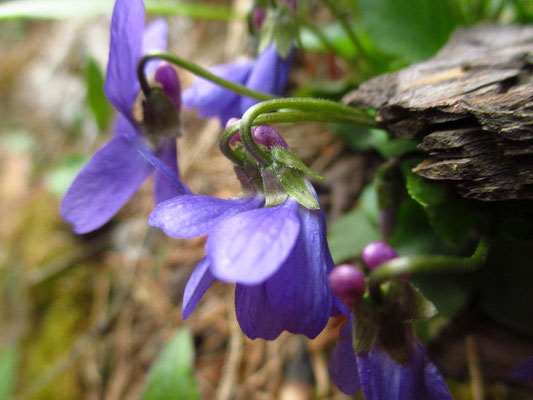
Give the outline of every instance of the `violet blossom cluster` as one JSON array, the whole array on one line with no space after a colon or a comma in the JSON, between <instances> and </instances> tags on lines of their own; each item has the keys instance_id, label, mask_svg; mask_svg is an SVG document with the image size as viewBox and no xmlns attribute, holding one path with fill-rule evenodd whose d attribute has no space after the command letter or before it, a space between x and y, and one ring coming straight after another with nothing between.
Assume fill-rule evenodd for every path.
<instances>
[{"instance_id":1,"label":"violet blossom cluster","mask_svg":"<svg viewBox=\"0 0 533 400\"><path fill-rule=\"evenodd\" d=\"M176 138L180 131L180 107L196 108L201 116L218 117L223 125L240 117L256 100L240 95L199 77L181 96L177 73L171 65L149 60L143 72L149 78L150 87L141 89L137 68L144 54L166 49L167 26L163 20L156 20L145 28L145 10L142 0L116 0L111 23L111 41L105 87L106 96L119 113L114 128L113 136L92 158L73 181L61 204L62 217L72 224L76 233L85 233L97 229L110 220L151 174L155 173L155 205L148 222L176 239L207 236L205 257L201 260L188 281L183 298L183 319L190 315L214 280L235 284L235 311L242 330L249 338L275 339L284 331L314 338L324 329L330 317L342 311L349 320L340 330L340 339L331 356L330 373L336 385L345 393L353 393L362 388L368 399L450 399L446 384L417 341L409 324L404 324L409 356L403 365L392 359L377 339L368 351L355 354L353 346L353 311L365 292L365 275L360 271L346 265L335 269L327 242L325 216L322 208L308 209L285 192L283 201L273 205L266 201L265 188L257 179L261 174L259 165L246 168L235 167L243 187L243 196L231 199L222 199L192 193L179 177L177 161ZM289 73L293 50L284 58L278 54L275 44L271 44L254 60L221 65L210 69L214 74L257 91L278 95L282 95ZM252 135L256 143L267 152L277 147L290 152L289 146L273 127L261 126L253 130ZM390 247L379 245L362 258L372 268L397 255ZM132 110L140 97L143 105L143 119L136 119ZM317 193L308 181L304 180L309 193L318 201ZM237 133L229 144L234 147L243 146Z\"/></svg>"}]
</instances>

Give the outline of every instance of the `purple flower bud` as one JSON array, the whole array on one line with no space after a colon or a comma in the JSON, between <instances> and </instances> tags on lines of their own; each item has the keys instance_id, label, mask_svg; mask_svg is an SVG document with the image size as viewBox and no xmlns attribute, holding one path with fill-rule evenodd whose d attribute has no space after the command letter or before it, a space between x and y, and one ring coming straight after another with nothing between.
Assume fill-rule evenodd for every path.
<instances>
[{"instance_id":1,"label":"purple flower bud","mask_svg":"<svg viewBox=\"0 0 533 400\"><path fill-rule=\"evenodd\" d=\"M231 137L230 142L229 141L230 146L236 146L238 142L241 142L240 133L238 132ZM227 129L233 124L239 121L240 121L240 119L235 117L229 119L226 124L225 129Z\"/></svg>"},{"instance_id":2,"label":"purple flower bud","mask_svg":"<svg viewBox=\"0 0 533 400\"><path fill-rule=\"evenodd\" d=\"M258 30L261 29L262 26L266 17L266 10L262 7L257 7L252 11L252 15L251 15L253 27Z\"/></svg>"},{"instance_id":3,"label":"purple flower bud","mask_svg":"<svg viewBox=\"0 0 533 400\"><path fill-rule=\"evenodd\" d=\"M177 74L175 70L170 64L166 63L158 68L155 73L155 81L161 84L163 92L172 102L179 111L181 104L181 96L180 83Z\"/></svg>"},{"instance_id":4,"label":"purple flower bud","mask_svg":"<svg viewBox=\"0 0 533 400\"><path fill-rule=\"evenodd\" d=\"M268 148L275 147L281 147L288 150L289 146L283 138L277 131L276 129L270 126L266 125L262 125L256 127L252 132L252 136L256 142L265 146Z\"/></svg>"},{"instance_id":5,"label":"purple flower bud","mask_svg":"<svg viewBox=\"0 0 533 400\"><path fill-rule=\"evenodd\" d=\"M329 279L330 285L333 291L337 296L348 308L352 308L364 294L365 290L365 275L360 269L347 264L343 264L334 268L329 275Z\"/></svg>"},{"instance_id":6,"label":"purple flower bud","mask_svg":"<svg viewBox=\"0 0 533 400\"><path fill-rule=\"evenodd\" d=\"M375 241L366 245L362 252L362 259L365 264L371 269L375 269L385 262L391 259L399 257L396 251L384 241Z\"/></svg>"}]
</instances>

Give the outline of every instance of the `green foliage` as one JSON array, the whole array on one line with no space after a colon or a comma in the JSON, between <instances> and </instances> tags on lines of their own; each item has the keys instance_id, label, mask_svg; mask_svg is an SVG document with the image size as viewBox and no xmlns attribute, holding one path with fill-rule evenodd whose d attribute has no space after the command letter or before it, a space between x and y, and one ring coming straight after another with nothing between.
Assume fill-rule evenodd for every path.
<instances>
[{"instance_id":1,"label":"green foliage","mask_svg":"<svg viewBox=\"0 0 533 400\"><path fill-rule=\"evenodd\" d=\"M399 56L411 62L421 60L432 56L447 40L452 31L458 25L459 19L458 13L451 1L445 0L438 1L416 0L356 0L360 14L360 23L363 24L376 46L383 52Z\"/></svg>"},{"instance_id":2,"label":"green foliage","mask_svg":"<svg viewBox=\"0 0 533 400\"><path fill-rule=\"evenodd\" d=\"M50 192L59 198L64 195L77 174L90 158L88 156L79 154L69 154L62 159L52 168L47 172L45 182Z\"/></svg>"},{"instance_id":3,"label":"green foliage","mask_svg":"<svg viewBox=\"0 0 533 400\"><path fill-rule=\"evenodd\" d=\"M13 391L16 375L17 364L19 356L17 347L11 346L0 349L0 399L4 399L6 400L11 398Z\"/></svg>"},{"instance_id":4,"label":"green foliage","mask_svg":"<svg viewBox=\"0 0 533 400\"><path fill-rule=\"evenodd\" d=\"M363 191L358 207L342 216L329 226L328 241L333 258L336 264L350 259L359 256L365 245L372 241L380 239L380 236L377 225L377 209L375 191L374 186L370 185Z\"/></svg>"},{"instance_id":5,"label":"green foliage","mask_svg":"<svg viewBox=\"0 0 533 400\"><path fill-rule=\"evenodd\" d=\"M96 61L92 58L88 58L85 64L84 72L86 89L86 101L96 121L98 128L102 131L107 131L113 113L113 109L105 95L104 90L104 75Z\"/></svg>"},{"instance_id":6,"label":"green foliage","mask_svg":"<svg viewBox=\"0 0 533 400\"><path fill-rule=\"evenodd\" d=\"M413 140L394 138L382 130L376 129L371 129L353 126L343 125L332 127L337 136L345 141L349 146L355 150L360 151L376 150L383 158L387 158L404 154L408 152L416 150L417 143Z\"/></svg>"},{"instance_id":7,"label":"green foliage","mask_svg":"<svg viewBox=\"0 0 533 400\"><path fill-rule=\"evenodd\" d=\"M406 175L406 190L410 197L424 208L430 224L437 234L449 242L459 247L461 247L468 243L473 230L480 221L476 212L468 207L465 200L460 199L451 192L448 185L429 181L411 171L410 166L416 164L409 160L404 166L404 172Z\"/></svg>"},{"instance_id":8,"label":"green foliage","mask_svg":"<svg viewBox=\"0 0 533 400\"><path fill-rule=\"evenodd\" d=\"M50 19L58 19L78 17L88 17L100 14L107 14L111 12L115 0L79 0L75 1L67 0L14 0L0 4L0 20L19 18ZM153 0L146 0L145 5L148 13L159 15L176 15L187 16L193 18L200 18L224 20L229 20L237 18L230 8L225 6L213 4L176 2L170 3Z\"/></svg>"},{"instance_id":9,"label":"green foliage","mask_svg":"<svg viewBox=\"0 0 533 400\"><path fill-rule=\"evenodd\" d=\"M320 208L319 203L310 191L302 175L301 171L288 167L282 165L278 163L273 163L268 169L276 175L284 189L288 194L299 202L303 206L311 210L316 210Z\"/></svg>"},{"instance_id":10,"label":"green foliage","mask_svg":"<svg viewBox=\"0 0 533 400\"><path fill-rule=\"evenodd\" d=\"M192 369L193 359L193 344L191 336L187 329L181 328L175 335L163 350L150 371L145 389L141 399L146 400L199 400L200 396L195 382Z\"/></svg>"},{"instance_id":11,"label":"green foliage","mask_svg":"<svg viewBox=\"0 0 533 400\"><path fill-rule=\"evenodd\" d=\"M302 161L297 155L290 151L280 147L273 147L271 150L271 154L274 160L288 167L296 169L316 179L321 180L325 180L325 178L319 175L314 172L306 165Z\"/></svg>"}]
</instances>

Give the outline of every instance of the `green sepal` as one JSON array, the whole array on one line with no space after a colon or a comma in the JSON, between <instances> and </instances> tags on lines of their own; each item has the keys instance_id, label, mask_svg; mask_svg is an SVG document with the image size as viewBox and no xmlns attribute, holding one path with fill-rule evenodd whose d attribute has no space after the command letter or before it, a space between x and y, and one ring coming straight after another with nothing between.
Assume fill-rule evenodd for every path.
<instances>
[{"instance_id":1,"label":"green sepal","mask_svg":"<svg viewBox=\"0 0 533 400\"><path fill-rule=\"evenodd\" d=\"M320 208L319 204L317 200L310 191L302 175L301 171L288 167L276 162L274 162L265 169L272 173L276 176L283 187L288 194L295 199L303 206L312 210L316 210Z\"/></svg>"},{"instance_id":2,"label":"green sepal","mask_svg":"<svg viewBox=\"0 0 533 400\"><path fill-rule=\"evenodd\" d=\"M381 316L380 321L379 342L385 351L392 359L405 366L409 361L410 357L410 347L408 341L407 335L410 328L405 324L397 321L394 315L390 315L386 313Z\"/></svg>"},{"instance_id":3,"label":"green sepal","mask_svg":"<svg viewBox=\"0 0 533 400\"><path fill-rule=\"evenodd\" d=\"M278 205L282 203L287 199L288 195L281 184L276 175L267 169L262 169L261 174L263 182L263 189L265 197L265 207L270 207Z\"/></svg>"},{"instance_id":4,"label":"green sepal","mask_svg":"<svg viewBox=\"0 0 533 400\"><path fill-rule=\"evenodd\" d=\"M365 353L369 351L377 338L380 328L378 314L372 305L368 303L365 299L361 299L355 307L353 314L353 346L355 354Z\"/></svg>"},{"instance_id":5,"label":"green sepal","mask_svg":"<svg viewBox=\"0 0 533 400\"><path fill-rule=\"evenodd\" d=\"M322 176L317 174L304 164L300 158L295 154L281 147L272 147L270 151L272 156L274 160L288 167L296 169L316 179L323 181L326 179Z\"/></svg>"},{"instance_id":6,"label":"green sepal","mask_svg":"<svg viewBox=\"0 0 533 400\"><path fill-rule=\"evenodd\" d=\"M163 135L165 136L177 137L181 136L181 127L179 110L175 106L173 102L166 96L161 88L157 87L152 87L148 97L142 100L143 118L142 125L149 140L155 147L159 147Z\"/></svg>"},{"instance_id":7,"label":"green sepal","mask_svg":"<svg viewBox=\"0 0 533 400\"><path fill-rule=\"evenodd\" d=\"M387 310L394 315L396 320L403 323L426 320L430 319L436 315L438 311L434 304L423 296L420 291L410 284L409 282L398 279L399 280L392 280L382 285L384 297L384 305Z\"/></svg>"}]
</instances>

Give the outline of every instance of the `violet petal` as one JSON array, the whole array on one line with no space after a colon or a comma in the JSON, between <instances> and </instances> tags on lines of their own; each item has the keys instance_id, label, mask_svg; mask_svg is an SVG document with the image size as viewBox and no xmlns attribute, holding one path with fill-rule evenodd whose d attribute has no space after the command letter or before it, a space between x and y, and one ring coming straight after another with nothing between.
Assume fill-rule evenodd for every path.
<instances>
[{"instance_id":1,"label":"violet petal","mask_svg":"<svg viewBox=\"0 0 533 400\"><path fill-rule=\"evenodd\" d=\"M199 195L185 195L170 199L158 204L150 215L149 224L160 228L169 236L179 238L190 238L198 236L206 235L222 220L238 214L261 206L263 199L259 197L246 198L235 200L228 200Z\"/></svg>"},{"instance_id":2,"label":"violet petal","mask_svg":"<svg viewBox=\"0 0 533 400\"><path fill-rule=\"evenodd\" d=\"M312 211L299 207L300 233L296 243L287 259L274 275L265 282L270 307L274 310L284 329L296 334L304 334L311 338L316 337L323 329L329 320L332 304L332 298L328 278L328 273L334 266L326 241L326 228L322 210Z\"/></svg>"},{"instance_id":3,"label":"violet petal","mask_svg":"<svg viewBox=\"0 0 533 400\"><path fill-rule=\"evenodd\" d=\"M211 265L211 271L216 278L223 281L240 283L250 285L255 285L263 282L275 273L288 257L296 242L300 228L300 224L297 214L298 203L293 199L289 198L286 202L274 207L262 208L241 213L220 222L210 233L207 241L206 248Z\"/></svg>"},{"instance_id":4,"label":"violet petal","mask_svg":"<svg viewBox=\"0 0 533 400\"><path fill-rule=\"evenodd\" d=\"M188 317L193 311L203 295L214 281L214 278L209 270L209 264L205 256L199 263L193 272L188 281L184 292L182 312L183 314L183 319L187 319Z\"/></svg>"},{"instance_id":5,"label":"violet petal","mask_svg":"<svg viewBox=\"0 0 533 400\"><path fill-rule=\"evenodd\" d=\"M139 188L153 170L152 166L146 160L137 150L134 142L125 137L115 137L94 154L92 158L78 174L63 199L61 205L61 214L65 220L73 224L75 233L85 233L98 228L111 219L114 215Z\"/></svg>"},{"instance_id":6,"label":"violet petal","mask_svg":"<svg viewBox=\"0 0 533 400\"><path fill-rule=\"evenodd\" d=\"M357 356L358 371L362 386L367 400L380 400L384 399L397 400L423 399L428 400L451 400L452 398L441 375L428 358L422 345L417 342L411 331L411 345L412 353L408 365L400 365L390 357L379 344L374 345L369 352Z\"/></svg>"},{"instance_id":7,"label":"violet petal","mask_svg":"<svg viewBox=\"0 0 533 400\"><path fill-rule=\"evenodd\" d=\"M149 24L144 30L142 45L142 55L155 52L160 52L165 50L167 46L167 37L168 27L166 22L163 18L158 18ZM163 62L160 60L150 60L145 66L145 76L153 76L157 67Z\"/></svg>"},{"instance_id":8,"label":"violet petal","mask_svg":"<svg viewBox=\"0 0 533 400\"><path fill-rule=\"evenodd\" d=\"M272 340L279 336L283 329L276 316L275 312L271 309L267 300L265 285L247 286L237 284L235 292L235 307L237 319L242 330L251 339L261 338L267 340Z\"/></svg>"},{"instance_id":9,"label":"violet petal","mask_svg":"<svg viewBox=\"0 0 533 400\"><path fill-rule=\"evenodd\" d=\"M352 321L351 316L341 327L339 331L339 338L335 348L331 354L328 365L328 370L333 383L344 393L350 395L360 390L361 386L357 369L356 357L353 348Z\"/></svg>"},{"instance_id":10,"label":"violet petal","mask_svg":"<svg viewBox=\"0 0 533 400\"><path fill-rule=\"evenodd\" d=\"M154 177L154 188L156 204L161 202L183 194L185 194L164 176L160 171L156 170ZM173 138L164 138L163 143L157 151L156 156L174 172L176 176L179 176L177 161L177 149L176 140Z\"/></svg>"},{"instance_id":11,"label":"violet petal","mask_svg":"<svg viewBox=\"0 0 533 400\"><path fill-rule=\"evenodd\" d=\"M292 61L292 49L287 58L283 59L278 55L275 44L271 44L268 48L261 53L257 59L253 68L246 82L246 86L250 89L261 92L275 95L279 95L283 94L287 81ZM244 115L245 111L259 101L249 97L242 96L240 102L240 115Z\"/></svg>"},{"instance_id":12,"label":"violet petal","mask_svg":"<svg viewBox=\"0 0 533 400\"><path fill-rule=\"evenodd\" d=\"M227 120L232 117L240 117L239 106L240 95L202 78L197 78L192 85L183 92L182 97L184 107L189 108L197 108L199 116L206 117L213 117L218 116L225 121L221 122L224 126ZM253 66L253 61L244 61L240 62L215 66L208 70L214 74L225 79L241 84L245 83Z\"/></svg>"},{"instance_id":13,"label":"violet petal","mask_svg":"<svg viewBox=\"0 0 533 400\"><path fill-rule=\"evenodd\" d=\"M142 0L117 0L114 7L111 23L111 36L109 58L105 86L105 94L115 108L132 121L131 108L136 98L139 88L136 73L137 64L141 56L145 16L145 8Z\"/></svg>"}]
</instances>

